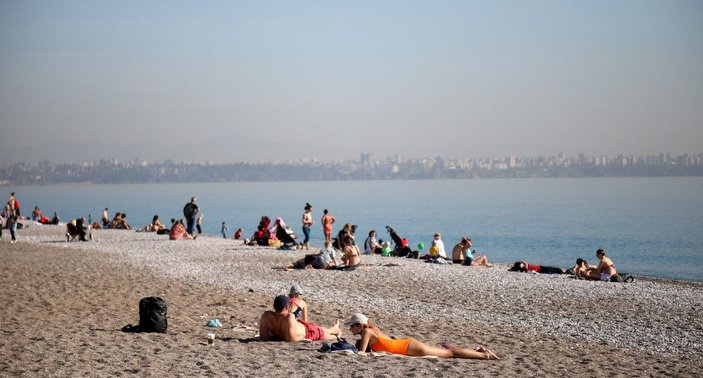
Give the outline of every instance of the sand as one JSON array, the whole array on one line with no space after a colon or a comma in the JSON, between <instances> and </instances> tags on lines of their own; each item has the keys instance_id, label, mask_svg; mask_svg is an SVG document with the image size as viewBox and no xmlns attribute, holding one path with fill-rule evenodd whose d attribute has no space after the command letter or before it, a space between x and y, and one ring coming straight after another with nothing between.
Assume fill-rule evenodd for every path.
<instances>
[{"instance_id":1,"label":"sand","mask_svg":"<svg viewBox=\"0 0 703 378\"><path fill-rule=\"evenodd\" d=\"M271 268L283 266L303 256L305 252L243 246L242 242L204 236L192 241L168 241L166 236L130 231L97 230L93 242L65 242L63 226L32 226L19 231L19 243L10 244L7 232L0 243L0 331L0 376L351 376L612 376L699 376L703 366L703 284L641 279L629 284L589 282L557 276L507 272L507 265L485 268L430 264L415 260L364 255L365 269L353 272L313 271L284 271ZM274 295L285 293L294 282L303 286L313 322L326 326L362 311L391 336L416 338L430 344L448 343L470 347L485 345L501 357L499 361L464 360L319 353L320 343L253 342L260 314L271 307ZM153 295L164 297L169 306L168 334L137 334L120 332L124 325L138 322L138 299ZM205 336L212 331L218 335L214 345L208 347ZM225 327L207 328L206 321L217 318ZM347 331L344 337L351 341L357 339Z\"/></svg>"}]
</instances>

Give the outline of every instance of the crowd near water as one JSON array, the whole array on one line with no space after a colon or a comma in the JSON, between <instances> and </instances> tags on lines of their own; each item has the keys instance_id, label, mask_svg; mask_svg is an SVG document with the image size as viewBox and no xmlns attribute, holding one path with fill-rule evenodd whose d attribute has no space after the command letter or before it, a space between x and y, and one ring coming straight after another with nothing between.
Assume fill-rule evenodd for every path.
<instances>
[{"instance_id":1,"label":"crowd near water","mask_svg":"<svg viewBox=\"0 0 703 378\"><path fill-rule=\"evenodd\" d=\"M435 234L440 232L445 243L451 246L468 236L479 254L488 256L491 262L510 263L517 261L553 266L572 267L578 257L595 260L595 250L604 248L620 270L635 275L695 281L703 281L703 273L698 267L703 265L703 183L703 178L590 178L583 179L436 180L410 181L275 182L259 183L92 185L31 186L7 188L6 194L21 204L21 217L30 218L35 207L43 211L43 217L50 222L56 216L63 223L83 217L87 223L100 221L105 208L109 208L111 218L118 212L123 213L132 230L143 229L151 224L156 214L168 228L170 219L184 219L184 227L191 229L182 210L192 197L197 197L201 219L192 219L204 234L232 239L237 231L245 238L253 234L261 217L280 218L303 240L302 216L307 202L313 206L309 245L323 248L322 209L328 209L337 219L335 232L345 223L357 225L357 234L362 240L374 229L381 240L391 240L385 226L391 226L415 250L424 245L429 246Z\"/></svg>"}]
</instances>

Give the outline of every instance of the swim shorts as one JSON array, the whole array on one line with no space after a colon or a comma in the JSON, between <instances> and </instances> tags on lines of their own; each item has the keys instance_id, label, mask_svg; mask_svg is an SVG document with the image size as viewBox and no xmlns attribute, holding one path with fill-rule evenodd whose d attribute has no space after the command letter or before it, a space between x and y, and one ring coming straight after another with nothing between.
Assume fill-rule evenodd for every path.
<instances>
[{"instance_id":1,"label":"swim shorts","mask_svg":"<svg viewBox=\"0 0 703 378\"><path fill-rule=\"evenodd\" d=\"M323 328L316 325L317 324L305 322L301 320L296 320L300 323L304 325L305 329L305 338L315 341L324 340L325 338L325 333Z\"/></svg>"},{"instance_id":2,"label":"swim shorts","mask_svg":"<svg viewBox=\"0 0 703 378\"><path fill-rule=\"evenodd\" d=\"M610 281L611 277L611 275L607 274L601 274L600 279L601 281L605 281L606 282Z\"/></svg>"}]
</instances>

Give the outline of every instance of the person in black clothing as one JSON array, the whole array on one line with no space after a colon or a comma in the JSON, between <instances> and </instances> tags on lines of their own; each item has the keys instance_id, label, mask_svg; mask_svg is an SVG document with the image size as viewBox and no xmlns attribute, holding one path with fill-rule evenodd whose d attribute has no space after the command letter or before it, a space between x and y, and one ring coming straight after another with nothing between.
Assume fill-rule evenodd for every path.
<instances>
[{"instance_id":1,"label":"person in black clothing","mask_svg":"<svg viewBox=\"0 0 703 378\"><path fill-rule=\"evenodd\" d=\"M199 211L199 209L196 203L196 198L192 197L190 202L184 206L183 213L186 218L187 224L187 233L192 235L195 223L196 216Z\"/></svg>"}]
</instances>

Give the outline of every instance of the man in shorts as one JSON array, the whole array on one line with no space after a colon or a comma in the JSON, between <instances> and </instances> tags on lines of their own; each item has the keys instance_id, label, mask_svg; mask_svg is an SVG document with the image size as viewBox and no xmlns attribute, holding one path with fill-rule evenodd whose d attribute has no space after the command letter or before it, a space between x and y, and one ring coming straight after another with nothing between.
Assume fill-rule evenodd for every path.
<instances>
[{"instance_id":1,"label":"man in shorts","mask_svg":"<svg viewBox=\"0 0 703 378\"><path fill-rule=\"evenodd\" d=\"M289 297L285 295L279 295L274 300L274 311L265 311L261 317L260 322L260 337L262 341L272 341L277 340L291 342L296 342L306 339L315 341L324 340L335 340L341 336L340 322L338 320L334 326L330 328L325 328L312 323L296 320L294 314L290 312L290 308Z\"/></svg>"}]
</instances>

